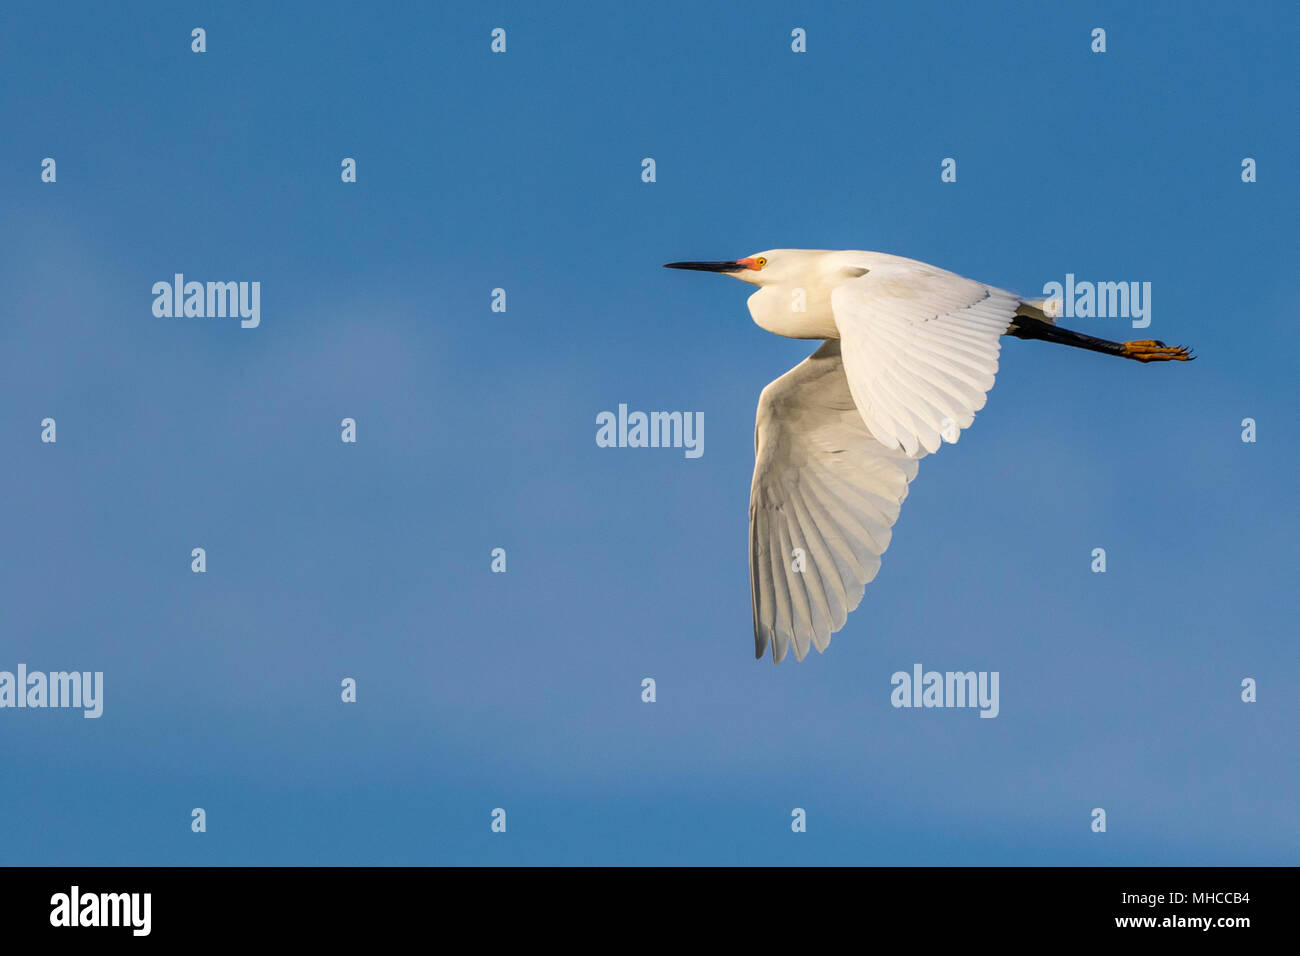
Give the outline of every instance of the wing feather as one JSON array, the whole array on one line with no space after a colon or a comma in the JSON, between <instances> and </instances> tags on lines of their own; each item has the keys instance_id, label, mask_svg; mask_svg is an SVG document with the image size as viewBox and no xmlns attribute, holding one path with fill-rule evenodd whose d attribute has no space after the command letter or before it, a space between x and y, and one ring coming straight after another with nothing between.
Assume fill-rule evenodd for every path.
<instances>
[{"instance_id":1,"label":"wing feather","mask_svg":"<svg viewBox=\"0 0 1300 956\"><path fill-rule=\"evenodd\" d=\"M972 424L975 413L982 409L996 376L1001 336L1012 323L1021 300L1018 296L941 270L916 269L915 264L882 263L860 277L843 283L832 292L831 301L850 391L868 429L884 445L916 458L937 450L944 438L955 441L959 432Z\"/></svg>"},{"instance_id":2,"label":"wing feather","mask_svg":"<svg viewBox=\"0 0 1300 956\"><path fill-rule=\"evenodd\" d=\"M855 404L837 340L828 340L806 360L767 386L760 397L756 425L756 462L750 502L750 558L756 657L762 657L769 647L777 663L792 649L799 660L813 647L822 652L861 600L867 583L875 577L918 463L901 450L887 448L872 436ZM795 549L802 551L802 561L795 561Z\"/></svg>"}]
</instances>

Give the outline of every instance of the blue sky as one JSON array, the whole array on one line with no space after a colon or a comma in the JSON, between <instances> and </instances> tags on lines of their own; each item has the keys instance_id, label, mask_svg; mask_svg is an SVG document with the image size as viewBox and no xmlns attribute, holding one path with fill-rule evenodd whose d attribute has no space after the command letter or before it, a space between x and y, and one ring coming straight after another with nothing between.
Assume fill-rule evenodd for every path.
<instances>
[{"instance_id":1,"label":"blue sky","mask_svg":"<svg viewBox=\"0 0 1300 956\"><path fill-rule=\"evenodd\" d=\"M1293 4L754 4L695 5L78 5L10 4L1 41L0 430L9 453L0 472L0 669L104 671L105 714L0 709L0 862L12 864L1293 864L1300 861L1297 761L1295 272L1297 199ZM1197 363L1149 367L1037 342L1005 341L996 388L962 443L924 460L878 577L825 656L753 661L745 528L759 390L812 350L754 327L735 281L659 269L666 260L733 258L774 247L861 248L904 254L1025 294L1064 277L1152 282L1153 324L1136 333L1121 319L1075 319L1081 332L1192 344ZM914 665L1000 672L1001 714L891 708L890 675ZM619 406L704 412L705 454L596 447L595 414ZM151 285L173 276L261 282L261 324L153 317ZM507 53L489 53L489 30L507 29ZM1258 703L1240 702L1242 677L1259 680ZM508 833L489 833L492 808L507 809ZM340 183L341 158L357 158L358 182ZM339 701L340 679L357 678L358 702ZM939 182L942 158L958 159L958 182ZM790 52L791 28L807 29L808 53ZM190 573L191 548L207 549L208 572ZM339 441L341 418L358 421L358 443ZM42 418L57 419L58 443L40 443ZM807 809L808 833L791 833L791 808ZM1240 181L1242 157L1258 160L1258 183ZM494 547L508 550L507 574L489 572ZM191 808L207 810L208 833L190 832ZM1090 573L1092 548L1107 549L1107 573ZM189 51L194 26L207 29L207 53ZM45 156L57 159L57 183L39 181ZM1239 440L1244 417L1258 421L1257 443ZM1096 806L1108 811L1106 834L1088 829ZM1096 26L1107 29L1107 53L1089 51ZM657 703L639 700L645 676L657 680ZM507 312L489 310L494 287L507 289ZM642 158L656 159L657 182L641 182Z\"/></svg>"}]
</instances>

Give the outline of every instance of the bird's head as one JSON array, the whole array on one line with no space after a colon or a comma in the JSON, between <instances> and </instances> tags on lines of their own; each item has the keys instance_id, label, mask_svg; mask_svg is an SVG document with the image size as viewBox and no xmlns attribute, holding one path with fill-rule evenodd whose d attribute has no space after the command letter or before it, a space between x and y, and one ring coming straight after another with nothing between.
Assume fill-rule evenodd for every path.
<instances>
[{"instance_id":1,"label":"bird's head","mask_svg":"<svg viewBox=\"0 0 1300 956\"><path fill-rule=\"evenodd\" d=\"M735 260L713 261L690 261L667 263L665 268L712 272L726 274L751 284L762 286L782 281L795 263L795 257L804 250L770 250Z\"/></svg>"}]
</instances>

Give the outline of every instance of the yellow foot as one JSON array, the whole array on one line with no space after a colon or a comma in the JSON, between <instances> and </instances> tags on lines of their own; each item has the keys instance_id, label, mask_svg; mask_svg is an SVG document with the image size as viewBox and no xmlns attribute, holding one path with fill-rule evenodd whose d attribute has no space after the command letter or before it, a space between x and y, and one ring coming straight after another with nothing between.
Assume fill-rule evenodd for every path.
<instances>
[{"instance_id":1,"label":"yellow foot","mask_svg":"<svg viewBox=\"0 0 1300 956\"><path fill-rule=\"evenodd\" d=\"M1143 362L1162 361L1186 361L1193 360L1195 356L1189 349L1181 346L1167 347L1163 342L1156 340L1140 340L1122 343L1124 357Z\"/></svg>"}]
</instances>

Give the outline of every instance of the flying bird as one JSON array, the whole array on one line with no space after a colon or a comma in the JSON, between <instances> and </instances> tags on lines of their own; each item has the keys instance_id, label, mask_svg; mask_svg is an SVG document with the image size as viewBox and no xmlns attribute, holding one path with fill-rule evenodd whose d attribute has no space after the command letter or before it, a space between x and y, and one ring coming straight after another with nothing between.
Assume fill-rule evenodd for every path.
<instances>
[{"instance_id":1,"label":"flying bird","mask_svg":"<svg viewBox=\"0 0 1300 956\"><path fill-rule=\"evenodd\" d=\"M994 383L1002 335L1044 340L1143 362L1186 361L1194 357L1188 349L1154 340L1114 342L1057 327L1050 301L1028 299L915 260L877 252L777 249L736 260L671 262L665 267L725 274L759 287L747 300L751 316L762 329L789 338L825 340L811 356L763 388L756 415L755 467L750 496L750 572L756 659L770 647L776 664L792 649L801 661L812 646L823 653L876 575L919 460L968 429Z\"/></svg>"}]
</instances>

